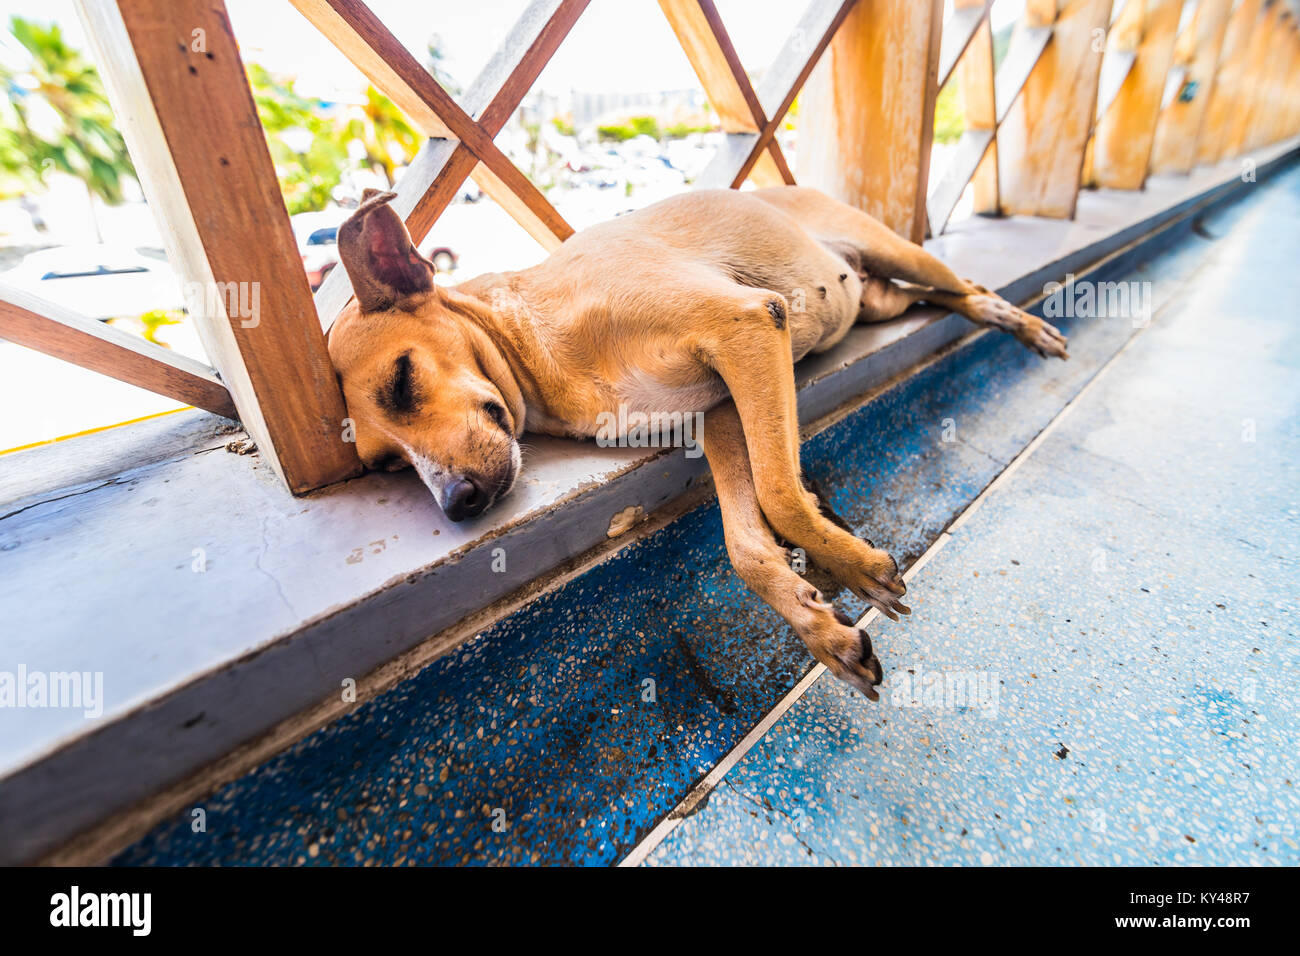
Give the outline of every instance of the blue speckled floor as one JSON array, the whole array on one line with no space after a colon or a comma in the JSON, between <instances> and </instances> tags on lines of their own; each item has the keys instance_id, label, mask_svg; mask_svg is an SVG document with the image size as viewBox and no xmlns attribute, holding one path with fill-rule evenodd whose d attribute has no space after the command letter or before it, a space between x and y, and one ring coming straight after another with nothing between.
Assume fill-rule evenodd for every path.
<instances>
[{"instance_id":1,"label":"blue speckled floor","mask_svg":"<svg viewBox=\"0 0 1300 956\"><path fill-rule=\"evenodd\" d=\"M887 669L881 707L871 708L828 675L818 679L725 778L704 809L680 823L649 858L648 863L985 864L1300 864L1300 648L1297 644L1300 458L1300 192L1294 172L1251 201L1180 300L1168 307L916 576L912 620L876 626L875 644Z\"/></svg>"},{"instance_id":2,"label":"blue speckled floor","mask_svg":"<svg viewBox=\"0 0 1300 956\"><path fill-rule=\"evenodd\" d=\"M1078 820L1127 784L1132 796L1104 803L1113 854L1175 829L1207 840L1175 848L1184 854L1211 853L1209 818L1245 808L1258 805L1271 854L1292 853L1266 826L1290 827L1277 802L1293 792L1272 778L1294 778L1266 748L1295 725L1269 695L1288 684L1283 583L1295 555L1268 541L1292 505L1281 466L1296 381L1259 344L1293 339L1262 289L1225 345L1193 339L1176 352L1180 325L1162 326L1124 364L1110 378L1148 404L1185 388L1149 425L1166 431L1153 436L1110 404L1100 408L1140 436L1121 451L1091 446L1113 432L1087 424L1092 403L1073 419L1088 450L1054 465L1048 446L1007 492L1040 475L1033 506L1008 508L1014 526L997 525L998 498L922 573L914 588L913 621L878 632L877 645L888 674L910 664L995 670L1000 680L998 717L873 705L821 680L713 796L708 809L685 821L656 852L655 862L809 859L802 844L865 860L944 859L1030 859L1094 844ZM117 864L612 863L624 857L810 668L810 657L777 617L748 593L726 564L716 504L702 507L498 624L413 677L204 800L208 831L193 834L187 811L118 856ZM845 518L905 562L917 557L1129 338L1128 322L1061 322L1072 335L1070 363L1044 363L1004 336L991 336L933 366L805 445L804 464ZM1232 431L1210 455L1200 403L1217 398L1221 430L1247 413L1227 401L1242 376L1258 426L1253 465L1242 465ZM1221 246L1194 237L1142 275L1165 287ZM1230 504L1211 495L1191 510L1178 492L1208 469L1245 490ZM1270 207L1270 227L1295 229L1297 174L1268 189L1290 205ZM1174 733L1201 733L1195 764L1180 756ZM1239 702L1247 677L1268 720L1268 725ZM1226 731L1249 770L1220 758ZM1265 204L1256 198L1223 219L1245 221ZM1254 363L1245 373L1226 366L1234 348ZM1073 788L1074 819L1063 813L1062 782ZM1222 311L1204 322L1203 335L1226 327ZM1090 577L1096 550L1106 553L1107 572ZM1157 798L1173 775L1179 803ZM956 423L956 442L942 440L947 419Z\"/></svg>"}]
</instances>

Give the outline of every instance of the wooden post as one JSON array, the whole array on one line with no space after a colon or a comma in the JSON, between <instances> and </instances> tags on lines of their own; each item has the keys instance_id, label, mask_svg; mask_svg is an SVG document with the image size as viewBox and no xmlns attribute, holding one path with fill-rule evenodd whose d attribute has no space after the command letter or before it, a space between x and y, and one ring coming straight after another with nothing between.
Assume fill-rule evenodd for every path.
<instances>
[{"instance_id":1,"label":"wooden post","mask_svg":"<svg viewBox=\"0 0 1300 956\"><path fill-rule=\"evenodd\" d=\"M1110 0L1063 0L1059 5L1052 38L1034 68L1019 99L1000 128L998 139L1003 212L1073 219L1075 212L1085 149L1093 124L1105 34L1111 7Z\"/></svg>"},{"instance_id":2,"label":"wooden post","mask_svg":"<svg viewBox=\"0 0 1300 956\"><path fill-rule=\"evenodd\" d=\"M241 420L267 462L296 494L358 474L362 470L353 445L343 440L346 413L234 36L222 0L78 0L104 81L151 207L160 220L169 258L187 284L187 299L207 350L235 402Z\"/></svg>"},{"instance_id":3,"label":"wooden post","mask_svg":"<svg viewBox=\"0 0 1300 956\"><path fill-rule=\"evenodd\" d=\"M1262 6L1262 0L1242 0L1230 13L1215 80L1197 143L1197 162L1212 165L1229 156L1228 140L1235 113L1240 107L1250 43Z\"/></svg>"},{"instance_id":4,"label":"wooden post","mask_svg":"<svg viewBox=\"0 0 1300 956\"><path fill-rule=\"evenodd\" d=\"M1269 50L1275 35L1281 5L1274 0L1265 0L1250 39L1236 107L1232 112L1226 144L1226 154L1232 157L1241 156L1250 146L1249 138L1252 118L1258 108L1267 74L1271 66L1269 59Z\"/></svg>"},{"instance_id":5,"label":"wooden post","mask_svg":"<svg viewBox=\"0 0 1300 956\"><path fill-rule=\"evenodd\" d=\"M940 44L942 0L859 0L831 41L828 53L810 75L800 106L800 145L796 166L799 180L876 216L901 235L913 241L923 241L926 230L926 200Z\"/></svg>"},{"instance_id":6,"label":"wooden post","mask_svg":"<svg viewBox=\"0 0 1300 956\"><path fill-rule=\"evenodd\" d=\"M1293 20L1288 43L1288 64L1281 81L1274 125L1270 133L1270 142L1274 142L1293 136L1300 125L1300 120L1297 116L1300 112L1300 25Z\"/></svg>"},{"instance_id":7,"label":"wooden post","mask_svg":"<svg viewBox=\"0 0 1300 956\"><path fill-rule=\"evenodd\" d=\"M1193 91L1192 99L1186 101L1179 94L1163 109L1158 123L1152 162L1152 171L1189 173L1196 162L1197 144L1213 93L1220 58L1233 0L1200 0L1193 22L1178 40L1174 62L1187 68L1183 86Z\"/></svg>"},{"instance_id":8,"label":"wooden post","mask_svg":"<svg viewBox=\"0 0 1300 956\"><path fill-rule=\"evenodd\" d=\"M1286 99L1283 81L1289 66L1293 20L1291 12L1282 2L1275 2L1268 32L1267 44L1257 76L1254 96L1250 105L1243 140L1245 150L1257 149L1271 142L1271 130L1277 114L1284 107Z\"/></svg>"},{"instance_id":9,"label":"wooden post","mask_svg":"<svg viewBox=\"0 0 1300 956\"><path fill-rule=\"evenodd\" d=\"M1093 169L1098 185L1118 189L1142 189L1148 173L1156 126L1174 46L1183 0L1128 0L1128 7L1142 6L1141 39L1133 65L1109 110L1098 124L1094 142ZM1127 7L1121 19L1128 13Z\"/></svg>"}]
</instances>

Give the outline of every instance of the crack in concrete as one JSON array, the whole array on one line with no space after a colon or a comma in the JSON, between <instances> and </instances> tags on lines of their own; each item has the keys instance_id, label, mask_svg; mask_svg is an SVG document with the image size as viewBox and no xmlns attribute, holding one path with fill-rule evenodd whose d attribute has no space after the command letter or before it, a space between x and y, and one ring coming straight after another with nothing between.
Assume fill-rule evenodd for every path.
<instances>
[{"instance_id":1,"label":"crack in concrete","mask_svg":"<svg viewBox=\"0 0 1300 956\"><path fill-rule=\"evenodd\" d=\"M77 497L97 491L109 486L124 484L129 481L123 477L119 476L90 487L84 488L64 494L40 500L16 509L0 516L0 521L3 521L37 507L59 501Z\"/></svg>"}]
</instances>

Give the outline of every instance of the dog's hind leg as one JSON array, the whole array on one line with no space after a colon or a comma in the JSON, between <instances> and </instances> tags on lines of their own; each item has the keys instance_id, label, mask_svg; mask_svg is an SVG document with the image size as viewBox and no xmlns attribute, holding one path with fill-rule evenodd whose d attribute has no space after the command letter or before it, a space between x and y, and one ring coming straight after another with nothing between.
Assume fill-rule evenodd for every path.
<instances>
[{"instance_id":1,"label":"dog's hind leg","mask_svg":"<svg viewBox=\"0 0 1300 956\"><path fill-rule=\"evenodd\" d=\"M912 285L906 285L862 274L863 289L858 321L865 322L885 321L899 316L910 306L921 301L944 307L964 316L981 325L999 329L1013 335L1023 344L1045 357L1068 358L1066 336L1045 320L1019 309L1003 298L980 287L970 294L958 294Z\"/></svg>"},{"instance_id":2,"label":"dog's hind leg","mask_svg":"<svg viewBox=\"0 0 1300 956\"><path fill-rule=\"evenodd\" d=\"M949 308L979 324L1005 330L1041 355L1067 358L1065 336L1049 323L1018 308L982 286L957 276L946 264L920 246L901 237L873 217L813 189L787 186L755 191L754 195L789 214L805 231L845 260L864 282L859 321L882 321L896 317L913 303L922 300Z\"/></svg>"},{"instance_id":3,"label":"dog's hind leg","mask_svg":"<svg viewBox=\"0 0 1300 956\"><path fill-rule=\"evenodd\" d=\"M828 519L819 509L817 498L802 486L798 457L798 425L790 338L784 298L771 291L737 286L698 307L700 321L685 334L683 343L719 374L729 390L743 427L757 500L769 524L780 537L804 549L808 557L846 587L892 618L909 610L897 600L906 590L894 559Z\"/></svg>"},{"instance_id":4,"label":"dog's hind leg","mask_svg":"<svg viewBox=\"0 0 1300 956\"><path fill-rule=\"evenodd\" d=\"M816 587L793 570L788 552L778 543L760 508L743 429L734 405L728 401L706 413L700 439L712 471L723 520L726 548L733 568L751 590L772 607L788 622L816 658L838 677L852 684L873 700L879 697L873 686L882 680L882 670L866 632L854 626L852 620L830 603Z\"/></svg>"},{"instance_id":5,"label":"dog's hind leg","mask_svg":"<svg viewBox=\"0 0 1300 956\"><path fill-rule=\"evenodd\" d=\"M811 188L786 186L757 190L752 195L781 209L797 221L808 234L844 257L857 270L879 278L897 279L925 287L958 293L974 292L978 287L960 278L940 260L918 245L904 239L874 217Z\"/></svg>"},{"instance_id":6,"label":"dog's hind leg","mask_svg":"<svg viewBox=\"0 0 1300 956\"><path fill-rule=\"evenodd\" d=\"M955 311L978 324L1002 330L1013 335L1023 344L1044 357L1068 358L1066 336L1045 320L1018 308L998 295L977 286L975 292L961 295L928 289L917 289L917 298Z\"/></svg>"}]
</instances>

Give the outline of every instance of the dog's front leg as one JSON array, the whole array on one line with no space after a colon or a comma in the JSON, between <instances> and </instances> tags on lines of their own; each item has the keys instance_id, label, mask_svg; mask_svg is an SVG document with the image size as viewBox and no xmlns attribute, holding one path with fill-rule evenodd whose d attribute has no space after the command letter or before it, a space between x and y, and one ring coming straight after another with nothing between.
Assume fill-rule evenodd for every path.
<instances>
[{"instance_id":1,"label":"dog's front leg","mask_svg":"<svg viewBox=\"0 0 1300 956\"><path fill-rule=\"evenodd\" d=\"M756 494L745 437L733 403L727 402L707 413L700 439L712 471L722 514L727 551L734 569L752 590L782 616L805 643L814 657L839 677L856 687L874 701L879 697L873 686L882 680L882 671L866 632L853 626L852 619L823 599L821 592L792 569L787 552L779 545L764 518Z\"/></svg>"},{"instance_id":2,"label":"dog's front leg","mask_svg":"<svg viewBox=\"0 0 1300 956\"><path fill-rule=\"evenodd\" d=\"M738 288L733 298L701 313L701 325L691 332L692 348L723 377L743 427L755 492L764 517L780 537L804 549L810 558L839 582L892 618L909 610L897 600L907 591L892 557L827 519L820 511L816 497L802 486L798 459L798 427L790 338L783 297L769 291Z\"/></svg>"}]
</instances>

